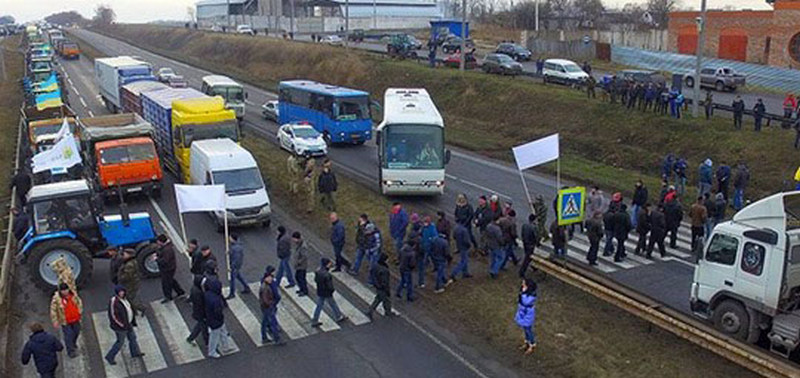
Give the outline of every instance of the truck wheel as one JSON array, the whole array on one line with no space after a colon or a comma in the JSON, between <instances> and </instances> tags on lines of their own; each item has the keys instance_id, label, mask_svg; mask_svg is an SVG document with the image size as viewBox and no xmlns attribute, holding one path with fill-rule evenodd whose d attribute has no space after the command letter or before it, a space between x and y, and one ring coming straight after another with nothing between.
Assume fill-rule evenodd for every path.
<instances>
[{"instance_id":1,"label":"truck wheel","mask_svg":"<svg viewBox=\"0 0 800 378\"><path fill-rule=\"evenodd\" d=\"M265 228L269 228L271 225L271 219L268 219L262 223L262 227Z\"/></svg>"},{"instance_id":2,"label":"truck wheel","mask_svg":"<svg viewBox=\"0 0 800 378\"><path fill-rule=\"evenodd\" d=\"M141 275L147 278L154 278L160 276L160 271L156 259L157 246L153 243L149 243L141 248L137 248L137 253L136 257Z\"/></svg>"},{"instance_id":3,"label":"truck wheel","mask_svg":"<svg viewBox=\"0 0 800 378\"><path fill-rule=\"evenodd\" d=\"M715 84L715 90L721 92L725 90L725 84L721 81L717 81Z\"/></svg>"},{"instance_id":4,"label":"truck wheel","mask_svg":"<svg viewBox=\"0 0 800 378\"><path fill-rule=\"evenodd\" d=\"M34 285L45 291L52 292L57 288L59 281L57 273L53 271L51 267L59 258L63 258L67 264L72 270L77 287L81 289L90 279L92 274L93 262L87 247L77 240L64 238L43 241L35 246L34 246L30 253L28 260L29 272Z\"/></svg>"},{"instance_id":5,"label":"truck wheel","mask_svg":"<svg viewBox=\"0 0 800 378\"><path fill-rule=\"evenodd\" d=\"M693 88L694 84L694 80L692 77L688 77L685 79L685 83L688 88Z\"/></svg>"},{"instance_id":6,"label":"truck wheel","mask_svg":"<svg viewBox=\"0 0 800 378\"><path fill-rule=\"evenodd\" d=\"M749 331L749 317L745 309L739 302L731 300L726 300L717 306L713 313L713 319L715 328L724 333L741 341L746 341Z\"/></svg>"}]
</instances>

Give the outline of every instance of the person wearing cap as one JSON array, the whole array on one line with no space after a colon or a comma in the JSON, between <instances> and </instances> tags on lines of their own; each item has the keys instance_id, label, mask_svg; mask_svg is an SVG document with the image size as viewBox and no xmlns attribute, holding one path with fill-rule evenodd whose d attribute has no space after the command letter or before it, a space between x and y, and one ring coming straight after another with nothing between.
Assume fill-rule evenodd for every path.
<instances>
[{"instance_id":1,"label":"person wearing cap","mask_svg":"<svg viewBox=\"0 0 800 378\"><path fill-rule=\"evenodd\" d=\"M171 241L163 233L157 237L156 243L158 248L156 253L162 288L164 296L162 303L168 302L172 300L172 293L175 292L178 297L184 296L185 292L180 285L174 278L177 267L174 247Z\"/></svg>"},{"instance_id":2,"label":"person wearing cap","mask_svg":"<svg viewBox=\"0 0 800 378\"><path fill-rule=\"evenodd\" d=\"M280 260L275 279L280 283L285 273L289 283L285 288L291 288L295 286L295 279L292 273L290 264L291 252L291 240L287 230L284 226L278 226L277 249L277 256Z\"/></svg>"},{"instance_id":3,"label":"person wearing cap","mask_svg":"<svg viewBox=\"0 0 800 378\"><path fill-rule=\"evenodd\" d=\"M335 290L333 284L333 278L329 270L333 265L330 259L322 257L320 264L320 268L315 272L315 280L317 288L317 294L316 307L311 322L311 326L315 328L319 327L323 324L319 320L320 315L324 305L327 301L333 312L335 321L338 323L348 319L341 312L333 296Z\"/></svg>"},{"instance_id":4,"label":"person wearing cap","mask_svg":"<svg viewBox=\"0 0 800 378\"><path fill-rule=\"evenodd\" d=\"M228 299L233 299L236 295L236 282L237 280L243 285L242 294L249 294L251 291L246 281L241 273L243 267L244 253L244 248L240 241L240 238L238 234L232 233L229 237L230 241L229 252L230 274L230 285Z\"/></svg>"},{"instance_id":5,"label":"person wearing cap","mask_svg":"<svg viewBox=\"0 0 800 378\"><path fill-rule=\"evenodd\" d=\"M46 332L42 324L34 321L29 327L31 334L23 349L21 357L21 361L23 365L27 365L30 361L31 357L33 357L36 368L41 377L46 378L55 377L56 370L58 366L58 357L57 353L64 349L62 343L54 336Z\"/></svg>"},{"instance_id":6,"label":"person wearing cap","mask_svg":"<svg viewBox=\"0 0 800 378\"><path fill-rule=\"evenodd\" d=\"M140 276L138 263L135 257L136 253L133 249L127 248L123 250L123 262L118 272L118 283L126 288L126 300L132 304L134 308L142 314L144 313L145 306L137 301L140 280Z\"/></svg>"},{"instance_id":7,"label":"person wearing cap","mask_svg":"<svg viewBox=\"0 0 800 378\"><path fill-rule=\"evenodd\" d=\"M358 275L360 268L369 246L369 236L366 231L367 230L367 226L372 224L367 214L361 214L358 218L357 223L356 240L356 257L352 267L348 272L352 275Z\"/></svg>"},{"instance_id":8,"label":"person wearing cap","mask_svg":"<svg viewBox=\"0 0 800 378\"><path fill-rule=\"evenodd\" d=\"M128 298L126 288L122 285L116 285L114 289L115 295L111 297L109 304L108 315L111 329L116 333L116 340L104 358L111 365L116 365L115 358L123 346L126 339L128 340L131 357L135 358L144 356L139 347L134 329L137 325L136 320L136 315L132 305Z\"/></svg>"},{"instance_id":9,"label":"person wearing cap","mask_svg":"<svg viewBox=\"0 0 800 378\"><path fill-rule=\"evenodd\" d=\"M294 251L295 261L295 277L298 287L297 294L300 296L308 296L308 288L306 276L308 265L308 251L300 232L296 231L292 235L292 243L295 249Z\"/></svg>"},{"instance_id":10,"label":"person wearing cap","mask_svg":"<svg viewBox=\"0 0 800 378\"><path fill-rule=\"evenodd\" d=\"M493 220L497 219L499 217L503 216L505 208L503 204L500 200L498 194L492 194L489 199L489 203L488 204L491 215Z\"/></svg>"},{"instance_id":11,"label":"person wearing cap","mask_svg":"<svg viewBox=\"0 0 800 378\"><path fill-rule=\"evenodd\" d=\"M378 263L372 268L371 272L374 279L374 285L376 289L376 294L366 314L370 321L373 317L373 313L377 308L382 302L385 315L388 317L393 315L392 313L390 285L390 277L389 268L387 263L388 257L386 254L381 253L378 259Z\"/></svg>"},{"instance_id":12,"label":"person wearing cap","mask_svg":"<svg viewBox=\"0 0 800 378\"><path fill-rule=\"evenodd\" d=\"M82 315L82 302L79 296L71 291L66 283L59 283L58 289L52 296L50 307L50 316L54 329L61 327L68 356L73 359L76 356L77 346L76 342L80 332L81 326L80 322Z\"/></svg>"},{"instance_id":13,"label":"person wearing cap","mask_svg":"<svg viewBox=\"0 0 800 378\"><path fill-rule=\"evenodd\" d=\"M614 262L622 262L627 255L625 249L625 243L632 228L631 219L627 211L627 206L624 204L620 204L619 211L614 216L612 220L614 227L614 237L617 242L617 246L616 253L614 257Z\"/></svg>"},{"instance_id":14,"label":"person wearing cap","mask_svg":"<svg viewBox=\"0 0 800 378\"><path fill-rule=\"evenodd\" d=\"M281 300L280 291L277 281L275 281L274 273L275 268L269 264L266 268L259 291L259 301L262 312L261 329L262 345L271 341L278 345L282 344L280 336L280 328L276 317L278 304ZM271 336L271 339L267 337L268 332Z\"/></svg>"},{"instance_id":15,"label":"person wearing cap","mask_svg":"<svg viewBox=\"0 0 800 378\"><path fill-rule=\"evenodd\" d=\"M334 272L340 272L343 265L346 269L350 269L351 265L349 261L344 257L342 253L346 240L346 230L337 213L333 212L328 216L331 223L331 230L330 239L335 257L335 267Z\"/></svg>"}]
</instances>

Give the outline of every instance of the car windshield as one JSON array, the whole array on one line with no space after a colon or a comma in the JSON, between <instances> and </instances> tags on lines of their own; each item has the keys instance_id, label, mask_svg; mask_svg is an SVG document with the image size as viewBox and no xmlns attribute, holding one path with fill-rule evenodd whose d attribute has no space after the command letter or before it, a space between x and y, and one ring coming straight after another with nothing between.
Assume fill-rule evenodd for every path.
<instances>
[{"instance_id":1,"label":"car windshield","mask_svg":"<svg viewBox=\"0 0 800 378\"><path fill-rule=\"evenodd\" d=\"M155 157L155 150L153 145L148 143L139 143L130 145L107 148L100 151L100 156L101 164L107 165L110 164L120 164L141 161L153 160Z\"/></svg>"},{"instance_id":2,"label":"car windshield","mask_svg":"<svg viewBox=\"0 0 800 378\"><path fill-rule=\"evenodd\" d=\"M39 137L45 135L57 134L61 127L61 123L57 123L55 124L41 125L37 125L32 127L33 133L35 137ZM71 128L73 128L71 124Z\"/></svg>"},{"instance_id":3,"label":"car windshield","mask_svg":"<svg viewBox=\"0 0 800 378\"><path fill-rule=\"evenodd\" d=\"M213 95L218 95L223 97L226 102L240 102L244 101L244 97L243 88L236 86L226 86L220 85L218 86L214 86L211 91Z\"/></svg>"},{"instance_id":4,"label":"car windshield","mask_svg":"<svg viewBox=\"0 0 800 378\"><path fill-rule=\"evenodd\" d=\"M37 234L43 234L70 229L80 229L93 225L93 220L90 207L87 199L83 197L75 197L71 198L58 198L47 201L35 203L33 207L35 223L35 229Z\"/></svg>"},{"instance_id":5,"label":"car windshield","mask_svg":"<svg viewBox=\"0 0 800 378\"><path fill-rule=\"evenodd\" d=\"M359 96L355 97L348 97L336 98L334 105L334 112L337 120L345 120L370 119L369 101L367 96Z\"/></svg>"},{"instance_id":6,"label":"car windshield","mask_svg":"<svg viewBox=\"0 0 800 378\"><path fill-rule=\"evenodd\" d=\"M575 64L567 64L563 66L565 68L567 72L575 73L578 72L582 72L582 69L578 66Z\"/></svg>"},{"instance_id":7,"label":"car windshield","mask_svg":"<svg viewBox=\"0 0 800 378\"><path fill-rule=\"evenodd\" d=\"M514 51L519 52L527 52L527 49L521 46L517 45L514 46Z\"/></svg>"},{"instance_id":8,"label":"car windshield","mask_svg":"<svg viewBox=\"0 0 800 378\"><path fill-rule=\"evenodd\" d=\"M233 194L238 192L253 191L263 188L263 182L259 171L257 167L252 167L250 168L236 169L232 170L216 171L212 172L213 180L214 184L219 185L225 185L226 193Z\"/></svg>"},{"instance_id":9,"label":"car windshield","mask_svg":"<svg viewBox=\"0 0 800 378\"><path fill-rule=\"evenodd\" d=\"M183 144L186 148L190 147L192 142L196 140L216 139L221 138L227 138L237 142L238 140L238 129L235 121L228 121L226 122L210 124L192 125L185 125L181 127L183 138Z\"/></svg>"},{"instance_id":10,"label":"car windshield","mask_svg":"<svg viewBox=\"0 0 800 378\"><path fill-rule=\"evenodd\" d=\"M293 128L293 132L295 136L295 137L302 138L317 138L320 134L314 129L310 127L295 127L297 128Z\"/></svg>"},{"instance_id":11,"label":"car windshield","mask_svg":"<svg viewBox=\"0 0 800 378\"><path fill-rule=\"evenodd\" d=\"M498 55L498 59L500 63L504 63L513 62L513 59L506 55Z\"/></svg>"},{"instance_id":12,"label":"car windshield","mask_svg":"<svg viewBox=\"0 0 800 378\"><path fill-rule=\"evenodd\" d=\"M385 152L382 163L384 168L395 169L444 169L444 157L443 128L436 125L423 125L412 124L408 125L386 125L383 141Z\"/></svg>"},{"instance_id":13,"label":"car windshield","mask_svg":"<svg viewBox=\"0 0 800 378\"><path fill-rule=\"evenodd\" d=\"M159 70L159 73L162 75L170 75L174 74L174 71L170 68L163 68Z\"/></svg>"}]
</instances>

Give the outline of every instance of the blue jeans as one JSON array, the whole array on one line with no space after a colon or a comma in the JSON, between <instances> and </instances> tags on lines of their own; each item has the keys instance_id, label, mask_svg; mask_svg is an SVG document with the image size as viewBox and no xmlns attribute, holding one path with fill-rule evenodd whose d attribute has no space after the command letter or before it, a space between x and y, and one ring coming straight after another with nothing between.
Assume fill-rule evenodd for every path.
<instances>
[{"instance_id":1,"label":"blue jeans","mask_svg":"<svg viewBox=\"0 0 800 378\"><path fill-rule=\"evenodd\" d=\"M468 249L464 251L459 251L460 257L459 263L454 267L451 273L451 278L456 278L457 274L461 273L463 279L469 275L468 267L469 253Z\"/></svg>"},{"instance_id":2,"label":"blue jeans","mask_svg":"<svg viewBox=\"0 0 800 378\"><path fill-rule=\"evenodd\" d=\"M230 275L230 287L229 296L235 296L236 290L236 282L237 280L242 283L245 292L249 292L249 287L246 281L241 274L240 269L232 269Z\"/></svg>"},{"instance_id":3,"label":"blue jeans","mask_svg":"<svg viewBox=\"0 0 800 378\"><path fill-rule=\"evenodd\" d=\"M118 353L122 347L126 338L128 339L130 352L132 356L140 354L140 349L138 344L136 335L133 329L132 329L128 331L113 331L116 333L117 339L105 357L107 361L108 360L113 361Z\"/></svg>"},{"instance_id":4,"label":"blue jeans","mask_svg":"<svg viewBox=\"0 0 800 378\"><path fill-rule=\"evenodd\" d=\"M704 226L705 228L705 232L704 236L705 238L709 238L713 229L715 225L715 221L713 219L709 218L706 222Z\"/></svg>"},{"instance_id":5,"label":"blue jeans","mask_svg":"<svg viewBox=\"0 0 800 378\"><path fill-rule=\"evenodd\" d=\"M262 342L268 341L267 335L267 331L272 337L272 341L276 343L280 341L280 329L277 320L276 315L277 309L275 304L271 308L262 308L262 312L261 331Z\"/></svg>"},{"instance_id":6,"label":"blue jeans","mask_svg":"<svg viewBox=\"0 0 800 378\"><path fill-rule=\"evenodd\" d=\"M611 255L614 251L613 236L613 231L608 230L610 231L604 231L605 235L605 244L603 252L603 255L607 256Z\"/></svg>"},{"instance_id":7,"label":"blue jeans","mask_svg":"<svg viewBox=\"0 0 800 378\"><path fill-rule=\"evenodd\" d=\"M341 312L338 306L333 297L326 297L318 296L316 302L316 308L312 319L312 323L317 323L325 302L329 304L333 311L335 320L342 318Z\"/></svg>"},{"instance_id":8,"label":"blue jeans","mask_svg":"<svg viewBox=\"0 0 800 378\"><path fill-rule=\"evenodd\" d=\"M412 272L410 271L404 271L400 272L400 276L401 275L399 284L396 291L396 295L399 297L402 297L402 292L403 288L407 288L407 299L410 300L413 298L413 293Z\"/></svg>"},{"instance_id":9,"label":"blue jeans","mask_svg":"<svg viewBox=\"0 0 800 378\"><path fill-rule=\"evenodd\" d=\"M681 176L677 178L676 183L676 190L679 196L683 196L685 194L686 182L687 180L685 176Z\"/></svg>"},{"instance_id":10,"label":"blue jeans","mask_svg":"<svg viewBox=\"0 0 800 378\"><path fill-rule=\"evenodd\" d=\"M635 204L633 204L631 210L631 220L632 228L635 229L637 225L638 218L638 214L640 207L639 205Z\"/></svg>"},{"instance_id":11,"label":"blue jeans","mask_svg":"<svg viewBox=\"0 0 800 378\"><path fill-rule=\"evenodd\" d=\"M443 288L446 282L446 260L437 260L433 262L436 269L436 274L435 289Z\"/></svg>"},{"instance_id":12,"label":"blue jeans","mask_svg":"<svg viewBox=\"0 0 800 378\"><path fill-rule=\"evenodd\" d=\"M367 251L366 250L361 248L357 248L356 251L356 256L352 269L352 271L358 274L359 270Z\"/></svg>"},{"instance_id":13,"label":"blue jeans","mask_svg":"<svg viewBox=\"0 0 800 378\"><path fill-rule=\"evenodd\" d=\"M280 261L278 270L276 274L276 279L279 285L284 274L286 274L288 281L290 285L295 285L295 280L290 267L289 258L280 259Z\"/></svg>"},{"instance_id":14,"label":"blue jeans","mask_svg":"<svg viewBox=\"0 0 800 378\"><path fill-rule=\"evenodd\" d=\"M404 241L404 237L400 237L394 240L395 253L399 256L399 253L403 245Z\"/></svg>"},{"instance_id":15,"label":"blue jeans","mask_svg":"<svg viewBox=\"0 0 800 378\"><path fill-rule=\"evenodd\" d=\"M743 207L744 199L744 190L742 189L736 189L735 187L734 192L733 205L734 209L738 211L739 210Z\"/></svg>"},{"instance_id":16,"label":"blue jeans","mask_svg":"<svg viewBox=\"0 0 800 378\"><path fill-rule=\"evenodd\" d=\"M74 352L77 348L76 342L80 332L81 326L79 321L70 324L66 324L61 326L64 338L64 343L68 353Z\"/></svg>"},{"instance_id":17,"label":"blue jeans","mask_svg":"<svg viewBox=\"0 0 800 378\"><path fill-rule=\"evenodd\" d=\"M566 259L567 253L565 248L563 247L555 248L554 246L554 250L553 253L554 257L561 259Z\"/></svg>"},{"instance_id":18,"label":"blue jeans","mask_svg":"<svg viewBox=\"0 0 800 378\"><path fill-rule=\"evenodd\" d=\"M490 274L497 275L499 271L501 265L504 259L503 250L501 247L491 251L491 255Z\"/></svg>"},{"instance_id":19,"label":"blue jeans","mask_svg":"<svg viewBox=\"0 0 800 378\"><path fill-rule=\"evenodd\" d=\"M525 327L522 327L524 332L526 342L529 344L536 344L536 339L535 334L533 330L533 326L529 326Z\"/></svg>"},{"instance_id":20,"label":"blue jeans","mask_svg":"<svg viewBox=\"0 0 800 378\"><path fill-rule=\"evenodd\" d=\"M504 255L503 260L500 266L500 270L504 270L507 262L510 260L514 262L516 264L518 264L518 259L514 251L514 247L513 243L503 247Z\"/></svg>"},{"instance_id":21,"label":"blue jeans","mask_svg":"<svg viewBox=\"0 0 800 378\"><path fill-rule=\"evenodd\" d=\"M380 254L380 250L376 248L372 249L367 251L367 256L369 263L369 269L368 282L370 285L374 285L374 281L373 270L376 265L377 265Z\"/></svg>"},{"instance_id":22,"label":"blue jeans","mask_svg":"<svg viewBox=\"0 0 800 378\"><path fill-rule=\"evenodd\" d=\"M424 285L427 266L427 263L430 258L430 253L429 249L423 247L423 255L422 259L417 261L418 277L418 285Z\"/></svg>"},{"instance_id":23,"label":"blue jeans","mask_svg":"<svg viewBox=\"0 0 800 378\"><path fill-rule=\"evenodd\" d=\"M703 197L706 193L710 193L712 184L708 183L700 182L698 185L698 197Z\"/></svg>"}]
</instances>

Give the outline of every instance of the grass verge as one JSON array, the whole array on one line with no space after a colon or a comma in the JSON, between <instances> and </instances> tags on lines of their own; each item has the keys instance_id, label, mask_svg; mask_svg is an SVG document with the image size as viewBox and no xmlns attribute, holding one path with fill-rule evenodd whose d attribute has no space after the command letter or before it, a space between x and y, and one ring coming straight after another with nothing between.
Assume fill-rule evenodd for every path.
<instances>
[{"instance_id":1,"label":"grass verge","mask_svg":"<svg viewBox=\"0 0 800 378\"><path fill-rule=\"evenodd\" d=\"M4 72L0 72L0 173L0 196L5 200L10 201L9 181L13 173L17 132L19 125L20 108L24 99L20 82L24 74L24 57L18 50L21 36L2 39L2 61L0 69ZM5 229L7 220L5 216L0 221L1 229Z\"/></svg>"},{"instance_id":2,"label":"grass verge","mask_svg":"<svg viewBox=\"0 0 800 378\"><path fill-rule=\"evenodd\" d=\"M609 304L555 279L540 280L540 296L538 307L537 333L540 347L533 356L525 357L516 349L522 338L521 331L513 323L518 281L513 273L504 273L498 280L490 281L485 274L487 267L483 258L472 258L471 269L476 278L457 282L443 295L431 295L431 289L422 290L422 300L415 302L414 306L422 306L442 324L459 336L459 342L474 346L506 366L519 370L524 375L563 377L697 376L710 377L751 376L748 372L711 353L657 328ZM303 193L294 196L288 190L289 173L285 170L287 154L268 142L251 138L243 141L243 146L254 154L264 175L271 182L270 193L274 201L284 204L307 227L324 238L330 229L326 213L319 206L311 213L305 213L308 197ZM366 212L386 234L388 230L388 211L392 202L339 173L338 178L337 211L346 224L349 236L346 251L354 251L353 240L356 216Z\"/></svg>"}]
</instances>

